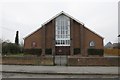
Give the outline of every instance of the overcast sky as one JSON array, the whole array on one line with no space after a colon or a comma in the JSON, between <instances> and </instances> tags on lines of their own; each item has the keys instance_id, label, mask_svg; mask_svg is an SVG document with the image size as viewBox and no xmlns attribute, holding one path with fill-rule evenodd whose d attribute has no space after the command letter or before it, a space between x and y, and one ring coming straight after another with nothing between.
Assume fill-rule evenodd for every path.
<instances>
[{"instance_id":1,"label":"overcast sky","mask_svg":"<svg viewBox=\"0 0 120 80\"><path fill-rule=\"evenodd\" d=\"M17 30L19 31L19 37L21 42L25 36L26 36L37 29L41 27L41 25L52 17L61 12L61 11L65 11L63 12L67 13L85 24L85 26L92 30L93 31L104 37L104 44L105 44L110 41L111 42L113 43L118 41L118 37L117 39L118 33L118 1L120 0L2 0L4 1L0 1L1 2L0 7L0 27L1 25L0 32L0 36L2 36L2 39L5 40L9 40L12 42L14 42L15 35Z\"/></svg>"}]
</instances>

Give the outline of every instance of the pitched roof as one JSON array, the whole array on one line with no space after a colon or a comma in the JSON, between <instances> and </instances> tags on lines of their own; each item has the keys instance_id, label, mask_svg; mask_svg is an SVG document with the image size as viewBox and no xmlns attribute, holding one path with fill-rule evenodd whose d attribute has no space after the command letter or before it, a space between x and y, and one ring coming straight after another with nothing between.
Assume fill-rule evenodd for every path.
<instances>
[{"instance_id":1,"label":"pitched roof","mask_svg":"<svg viewBox=\"0 0 120 80\"><path fill-rule=\"evenodd\" d=\"M113 44L110 42L109 42L103 47L108 48L113 48Z\"/></svg>"},{"instance_id":2,"label":"pitched roof","mask_svg":"<svg viewBox=\"0 0 120 80\"><path fill-rule=\"evenodd\" d=\"M75 18L68 14L63 11L61 11L61 12L57 14L50 19L43 23L42 26L46 25L48 23L52 20L61 15L62 14L70 18L83 25L84 25L84 23ZM84 26L85 28L97 35L102 38L104 38L95 32ZM24 39L33 34L35 31L33 32L24 38ZM40 29L41 27L36 30L36 31Z\"/></svg>"},{"instance_id":3,"label":"pitched roof","mask_svg":"<svg viewBox=\"0 0 120 80\"><path fill-rule=\"evenodd\" d=\"M82 24L83 26L84 24L84 23L76 19L70 15L66 13L63 11L61 11L61 12L57 14L50 19L48 20L44 23L41 25L44 25L48 23L55 18L61 15L62 14L63 14L68 17L76 21L77 22Z\"/></svg>"},{"instance_id":4,"label":"pitched roof","mask_svg":"<svg viewBox=\"0 0 120 80\"><path fill-rule=\"evenodd\" d=\"M113 43L113 47L117 47L120 46L120 43Z\"/></svg>"}]
</instances>

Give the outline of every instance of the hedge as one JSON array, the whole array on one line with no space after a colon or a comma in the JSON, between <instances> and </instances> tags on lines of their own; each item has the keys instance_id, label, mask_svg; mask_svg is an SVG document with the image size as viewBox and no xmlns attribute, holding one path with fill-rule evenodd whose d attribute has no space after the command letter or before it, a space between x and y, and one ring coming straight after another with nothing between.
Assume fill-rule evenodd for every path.
<instances>
[{"instance_id":1,"label":"hedge","mask_svg":"<svg viewBox=\"0 0 120 80\"><path fill-rule=\"evenodd\" d=\"M20 46L13 43L5 43L7 44L3 44L2 47L2 54L10 54L8 53L13 54L20 53L21 51L19 50L21 50Z\"/></svg>"},{"instance_id":2,"label":"hedge","mask_svg":"<svg viewBox=\"0 0 120 80\"><path fill-rule=\"evenodd\" d=\"M98 55L102 56L104 52L104 50L102 49L88 49L88 55Z\"/></svg>"},{"instance_id":3,"label":"hedge","mask_svg":"<svg viewBox=\"0 0 120 80\"><path fill-rule=\"evenodd\" d=\"M80 53L80 48L74 48L74 53L75 55Z\"/></svg>"},{"instance_id":4,"label":"hedge","mask_svg":"<svg viewBox=\"0 0 120 80\"><path fill-rule=\"evenodd\" d=\"M51 48L47 48L46 50L45 48L45 54L48 55L52 55L52 49Z\"/></svg>"},{"instance_id":5,"label":"hedge","mask_svg":"<svg viewBox=\"0 0 120 80\"><path fill-rule=\"evenodd\" d=\"M42 49L39 49L33 48L31 49L24 49L24 53L35 55L39 55L38 56L42 54Z\"/></svg>"}]
</instances>

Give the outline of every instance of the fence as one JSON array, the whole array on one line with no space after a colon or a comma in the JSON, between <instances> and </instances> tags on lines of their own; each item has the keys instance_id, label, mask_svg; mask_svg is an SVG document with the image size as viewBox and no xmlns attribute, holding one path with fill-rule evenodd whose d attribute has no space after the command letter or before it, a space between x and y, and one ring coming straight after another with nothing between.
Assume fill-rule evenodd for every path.
<instances>
[{"instance_id":1,"label":"fence","mask_svg":"<svg viewBox=\"0 0 120 80\"><path fill-rule=\"evenodd\" d=\"M117 56L120 55L120 49L104 49L104 54L107 55Z\"/></svg>"}]
</instances>

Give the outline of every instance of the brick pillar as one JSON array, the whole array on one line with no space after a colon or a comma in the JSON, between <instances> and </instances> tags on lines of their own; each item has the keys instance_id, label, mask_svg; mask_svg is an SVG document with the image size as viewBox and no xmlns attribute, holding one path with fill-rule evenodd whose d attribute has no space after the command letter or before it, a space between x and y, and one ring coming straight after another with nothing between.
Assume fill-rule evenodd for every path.
<instances>
[{"instance_id":1,"label":"brick pillar","mask_svg":"<svg viewBox=\"0 0 120 80\"><path fill-rule=\"evenodd\" d=\"M80 43L81 51L81 55L84 56L84 30L83 32L84 28L83 30L83 25L80 24L80 35L81 33L80 38Z\"/></svg>"},{"instance_id":2,"label":"brick pillar","mask_svg":"<svg viewBox=\"0 0 120 80\"><path fill-rule=\"evenodd\" d=\"M73 19L70 19L70 24L71 22L70 27L70 41L71 39L70 48L70 55L74 55L73 50L73 34L74 34L73 30L74 24L73 23Z\"/></svg>"},{"instance_id":3,"label":"brick pillar","mask_svg":"<svg viewBox=\"0 0 120 80\"><path fill-rule=\"evenodd\" d=\"M46 38L46 26L44 24L42 32L42 55L45 55L45 50Z\"/></svg>"},{"instance_id":4,"label":"brick pillar","mask_svg":"<svg viewBox=\"0 0 120 80\"><path fill-rule=\"evenodd\" d=\"M55 55L55 20L53 18L52 23L53 34L52 32L53 36L52 39L53 37L52 41L53 39L52 44L52 55Z\"/></svg>"},{"instance_id":5,"label":"brick pillar","mask_svg":"<svg viewBox=\"0 0 120 80\"><path fill-rule=\"evenodd\" d=\"M85 47L85 34L84 25L80 25L81 30L80 28L81 35L80 38L81 43L80 47L81 45L81 52L82 56L86 57L87 55L87 49Z\"/></svg>"}]
</instances>

